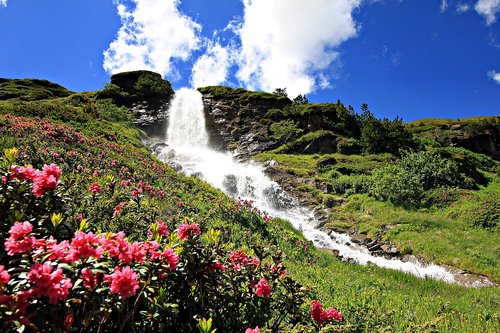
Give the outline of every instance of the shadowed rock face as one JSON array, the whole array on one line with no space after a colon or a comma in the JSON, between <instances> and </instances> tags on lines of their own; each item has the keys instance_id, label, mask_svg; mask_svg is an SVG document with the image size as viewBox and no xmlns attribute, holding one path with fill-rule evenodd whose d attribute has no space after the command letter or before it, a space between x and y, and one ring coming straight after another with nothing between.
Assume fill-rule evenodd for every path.
<instances>
[{"instance_id":1,"label":"shadowed rock face","mask_svg":"<svg viewBox=\"0 0 500 333\"><path fill-rule=\"evenodd\" d=\"M130 109L135 115L137 125L145 129L149 132L156 133L164 132L165 124L167 116L168 105L174 94L174 92L169 81L163 79L160 74L149 71L133 71L118 73L111 76L111 83L103 90L99 94L99 98L112 98L117 105L121 105Z\"/></svg>"},{"instance_id":2,"label":"shadowed rock face","mask_svg":"<svg viewBox=\"0 0 500 333\"><path fill-rule=\"evenodd\" d=\"M211 138L211 145L217 148L228 149L236 149L250 153L253 153L272 149L277 147L278 143L272 139L268 129L271 122L271 119L265 117L266 113L272 109L282 108L286 105L291 103L291 100L280 98L269 98L270 94L262 95L268 98L255 98L247 99L240 96L229 96L223 97L215 95L202 89L203 101L205 109L207 129Z\"/></svg>"}]
</instances>

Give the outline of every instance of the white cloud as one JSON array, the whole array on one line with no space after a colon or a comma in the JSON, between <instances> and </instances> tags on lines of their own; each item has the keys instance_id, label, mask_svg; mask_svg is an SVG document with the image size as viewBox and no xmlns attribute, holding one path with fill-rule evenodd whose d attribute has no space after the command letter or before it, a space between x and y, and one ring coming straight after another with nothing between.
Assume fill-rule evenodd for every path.
<instances>
[{"instance_id":1,"label":"white cloud","mask_svg":"<svg viewBox=\"0 0 500 333\"><path fill-rule=\"evenodd\" d=\"M196 62L193 66L191 81L193 87L200 87L212 85L218 85L224 83L227 79L228 74L233 61L233 56L232 55L233 49L230 47L223 47L217 42L209 42L207 46L207 51Z\"/></svg>"},{"instance_id":2,"label":"white cloud","mask_svg":"<svg viewBox=\"0 0 500 333\"><path fill-rule=\"evenodd\" d=\"M6 7L7 5L7 0L0 0L0 6L2 6Z\"/></svg>"},{"instance_id":3,"label":"white cloud","mask_svg":"<svg viewBox=\"0 0 500 333\"><path fill-rule=\"evenodd\" d=\"M339 54L336 48L345 41L357 35L357 27L351 13L360 6L361 0L311 0L307 1L299 0L243 0L244 8L244 14L241 24L235 29L241 41L237 63L239 67L236 76L248 89L261 89L267 91L286 87L290 96L308 93L319 87L327 87L330 83L328 77L335 73L327 73L329 66L338 59Z\"/></svg>"},{"instance_id":4,"label":"white cloud","mask_svg":"<svg viewBox=\"0 0 500 333\"><path fill-rule=\"evenodd\" d=\"M471 8L469 4L467 3L458 3L456 7L456 11L459 13L463 13L468 12Z\"/></svg>"},{"instance_id":5,"label":"white cloud","mask_svg":"<svg viewBox=\"0 0 500 333\"><path fill-rule=\"evenodd\" d=\"M476 3L475 8L475 10L481 15L485 17L487 26L488 25L490 25L496 21L496 15L500 10L500 0L480 0Z\"/></svg>"},{"instance_id":6,"label":"white cloud","mask_svg":"<svg viewBox=\"0 0 500 333\"><path fill-rule=\"evenodd\" d=\"M440 9L442 13L445 12L448 7L448 3L447 0L441 0L441 2Z\"/></svg>"},{"instance_id":7,"label":"white cloud","mask_svg":"<svg viewBox=\"0 0 500 333\"><path fill-rule=\"evenodd\" d=\"M108 72L113 73L130 70L147 69L155 71L164 76L173 72L172 61L176 59L187 60L193 50L199 48L200 40L199 33L202 27L178 10L179 0L132 0L133 6L126 6L124 0L115 0L122 25L115 39L104 53L104 69Z\"/></svg>"},{"instance_id":8,"label":"white cloud","mask_svg":"<svg viewBox=\"0 0 500 333\"><path fill-rule=\"evenodd\" d=\"M491 70L493 71L488 72L488 76L498 84L500 84L500 72L498 72Z\"/></svg>"}]
</instances>

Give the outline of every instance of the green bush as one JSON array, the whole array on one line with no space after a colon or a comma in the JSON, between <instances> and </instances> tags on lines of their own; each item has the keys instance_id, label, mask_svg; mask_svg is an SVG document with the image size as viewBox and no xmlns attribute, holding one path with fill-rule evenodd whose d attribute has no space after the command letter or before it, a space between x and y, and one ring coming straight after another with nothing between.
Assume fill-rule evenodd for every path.
<instances>
[{"instance_id":1,"label":"green bush","mask_svg":"<svg viewBox=\"0 0 500 333\"><path fill-rule=\"evenodd\" d=\"M332 192L336 194L343 195L341 194L350 195L357 193L367 193L371 186L371 177L364 175L355 175L351 176L341 175L331 181L332 188Z\"/></svg>"},{"instance_id":2,"label":"green bush","mask_svg":"<svg viewBox=\"0 0 500 333\"><path fill-rule=\"evenodd\" d=\"M295 139L302 131L302 130L298 128L296 123L291 120L284 120L277 123L271 124L270 129L273 134L272 136L273 138L284 142Z\"/></svg>"},{"instance_id":3,"label":"green bush","mask_svg":"<svg viewBox=\"0 0 500 333\"><path fill-rule=\"evenodd\" d=\"M478 186L471 178L460 172L458 165L453 160L444 158L437 152L425 152L411 153L405 155L393 165L390 165L377 170L373 174L372 181L372 185L369 191L371 195L380 200L389 201L396 203L400 203L419 204L423 198L426 191L442 187L445 188L455 188L472 189Z\"/></svg>"},{"instance_id":4,"label":"green bush","mask_svg":"<svg viewBox=\"0 0 500 333\"><path fill-rule=\"evenodd\" d=\"M361 125L361 133L360 142L363 152L368 153L386 153L386 152L398 155L401 150L408 150L417 148L417 144L411 133L406 128L403 123L401 118L397 117L392 121L387 119L379 120L369 111L366 111L359 117Z\"/></svg>"},{"instance_id":5,"label":"green bush","mask_svg":"<svg viewBox=\"0 0 500 333\"><path fill-rule=\"evenodd\" d=\"M484 200L481 204L478 210L476 210L472 216L470 216L469 220L472 226L492 230L498 230L500 226L500 195L495 195Z\"/></svg>"}]
</instances>

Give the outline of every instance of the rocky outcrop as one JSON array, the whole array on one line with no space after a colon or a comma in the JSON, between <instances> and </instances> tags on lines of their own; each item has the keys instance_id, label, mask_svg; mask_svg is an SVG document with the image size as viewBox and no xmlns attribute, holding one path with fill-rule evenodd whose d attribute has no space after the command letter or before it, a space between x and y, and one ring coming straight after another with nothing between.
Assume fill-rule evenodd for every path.
<instances>
[{"instance_id":1,"label":"rocky outcrop","mask_svg":"<svg viewBox=\"0 0 500 333\"><path fill-rule=\"evenodd\" d=\"M243 89L235 89L227 87L206 87L199 89L203 96L203 101L205 109L207 128L212 139L212 143L219 148L232 150L236 149L242 152L253 153L276 148L278 144L275 140L271 139L271 134L268 128L273 121L265 116L271 109L281 109L292 103L288 98L267 93L247 91Z\"/></svg>"},{"instance_id":2,"label":"rocky outcrop","mask_svg":"<svg viewBox=\"0 0 500 333\"><path fill-rule=\"evenodd\" d=\"M112 98L116 105L128 107L136 117L137 126L147 129L148 133L153 133L164 129L167 116L168 105L174 94L174 91L168 81L163 79L160 74L149 71L135 71L118 73L111 76L111 82L101 91L97 94L98 98Z\"/></svg>"}]
</instances>

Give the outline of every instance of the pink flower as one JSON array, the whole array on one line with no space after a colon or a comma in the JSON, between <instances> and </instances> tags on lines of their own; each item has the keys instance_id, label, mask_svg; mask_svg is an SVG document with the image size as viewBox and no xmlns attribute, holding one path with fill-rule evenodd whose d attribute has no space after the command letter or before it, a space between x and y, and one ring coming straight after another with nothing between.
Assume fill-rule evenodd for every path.
<instances>
[{"instance_id":1,"label":"pink flower","mask_svg":"<svg viewBox=\"0 0 500 333\"><path fill-rule=\"evenodd\" d=\"M64 328L67 332L72 327L74 320L73 315L71 314L67 314L69 315L66 315L63 324Z\"/></svg>"},{"instance_id":2,"label":"pink flower","mask_svg":"<svg viewBox=\"0 0 500 333\"><path fill-rule=\"evenodd\" d=\"M266 279L263 278L257 283L256 288L256 295L258 296L262 296L267 299L268 298L270 297L272 290L272 288L268 283Z\"/></svg>"},{"instance_id":3,"label":"pink flower","mask_svg":"<svg viewBox=\"0 0 500 333\"><path fill-rule=\"evenodd\" d=\"M86 233L80 231L76 232L71 242L71 245L68 256L68 259L72 262L82 259L86 259L90 257L100 258L104 250L99 246L101 242L101 236L93 234L92 232Z\"/></svg>"},{"instance_id":4,"label":"pink flower","mask_svg":"<svg viewBox=\"0 0 500 333\"><path fill-rule=\"evenodd\" d=\"M253 257L252 260L252 265L256 267L260 265L261 262L259 258L257 257Z\"/></svg>"},{"instance_id":5,"label":"pink flower","mask_svg":"<svg viewBox=\"0 0 500 333\"><path fill-rule=\"evenodd\" d=\"M162 236L168 237L169 233L167 225L161 220L157 220L155 224L157 228L158 234ZM148 237L152 237L154 235L150 227L150 230L148 230Z\"/></svg>"},{"instance_id":6,"label":"pink flower","mask_svg":"<svg viewBox=\"0 0 500 333\"><path fill-rule=\"evenodd\" d=\"M97 193L102 193L103 191L99 184L93 182L89 187L88 189L91 194L94 195L99 194Z\"/></svg>"},{"instance_id":7,"label":"pink flower","mask_svg":"<svg viewBox=\"0 0 500 333\"><path fill-rule=\"evenodd\" d=\"M108 251L109 255L115 258L117 257L126 263L133 261L132 245L125 239L125 232L121 231L113 234L107 239L102 240L102 247L104 251Z\"/></svg>"},{"instance_id":8,"label":"pink flower","mask_svg":"<svg viewBox=\"0 0 500 333\"><path fill-rule=\"evenodd\" d=\"M35 243L35 238L28 235L33 231L33 226L28 222L19 223L21 222L15 222L13 226L10 228L9 233L11 236L7 238L4 244L5 248L8 252L8 255L12 256L17 253L24 253L30 251L33 247Z\"/></svg>"},{"instance_id":9,"label":"pink flower","mask_svg":"<svg viewBox=\"0 0 500 333\"><path fill-rule=\"evenodd\" d=\"M249 259L247 255L244 251L240 250L236 250L238 251L230 251L230 260L232 261L233 265L234 266L238 264L247 265L249 264Z\"/></svg>"},{"instance_id":10,"label":"pink flower","mask_svg":"<svg viewBox=\"0 0 500 333\"><path fill-rule=\"evenodd\" d=\"M60 266L54 272L52 267L49 263L42 264L36 263L31 269L28 275L28 279L33 285L32 292L35 297L41 297L45 296L49 297L49 304L55 304L60 300L65 300L69 294L69 290L72 286L70 279L65 277Z\"/></svg>"},{"instance_id":11,"label":"pink flower","mask_svg":"<svg viewBox=\"0 0 500 333\"><path fill-rule=\"evenodd\" d=\"M15 178L22 180L28 180L26 179L33 180L37 173L37 170L30 166L28 167L21 167L15 168L12 172L12 177Z\"/></svg>"},{"instance_id":12,"label":"pink flower","mask_svg":"<svg viewBox=\"0 0 500 333\"><path fill-rule=\"evenodd\" d=\"M169 265L169 269L172 270L176 269L179 261L178 256L171 248L167 248L163 253L162 255L165 259Z\"/></svg>"},{"instance_id":13,"label":"pink flower","mask_svg":"<svg viewBox=\"0 0 500 333\"><path fill-rule=\"evenodd\" d=\"M56 188L59 182L59 179L62 172L56 164L52 164L43 166L42 171L38 171L33 178L33 187L32 191L35 196L39 197L49 190L52 190Z\"/></svg>"},{"instance_id":14,"label":"pink flower","mask_svg":"<svg viewBox=\"0 0 500 333\"><path fill-rule=\"evenodd\" d=\"M110 282L111 282L110 289L112 293L119 294L123 299L127 298L136 294L137 289L139 289L138 278L138 274L133 271L129 266L126 266L121 269L118 267L116 267L114 273L110 275L105 275L104 280Z\"/></svg>"},{"instance_id":15,"label":"pink flower","mask_svg":"<svg viewBox=\"0 0 500 333\"><path fill-rule=\"evenodd\" d=\"M14 238L10 237L8 238L7 238L4 244L7 251L8 255L13 256L14 254L25 253L30 251L35 243L35 238L33 237L26 237L20 240L15 240Z\"/></svg>"},{"instance_id":16,"label":"pink flower","mask_svg":"<svg viewBox=\"0 0 500 333\"><path fill-rule=\"evenodd\" d=\"M3 284L7 284L9 281L11 276L10 275L7 271L3 265L0 265L0 285Z\"/></svg>"},{"instance_id":17,"label":"pink flower","mask_svg":"<svg viewBox=\"0 0 500 333\"><path fill-rule=\"evenodd\" d=\"M48 252L52 253L50 257L48 258L51 260L60 260L68 263L74 261L73 259L73 255L70 255L71 246L69 242L65 240L59 243L54 239L53 240L52 235L46 243L47 248L47 252Z\"/></svg>"},{"instance_id":18,"label":"pink flower","mask_svg":"<svg viewBox=\"0 0 500 333\"><path fill-rule=\"evenodd\" d=\"M183 222L180 227L179 225L178 231L178 235L181 241L182 240L187 239L189 236L202 233L199 227L196 223L190 224Z\"/></svg>"},{"instance_id":19,"label":"pink flower","mask_svg":"<svg viewBox=\"0 0 500 333\"><path fill-rule=\"evenodd\" d=\"M218 262L215 262L213 263L209 266L210 271L211 270L216 270L225 271L226 267Z\"/></svg>"},{"instance_id":20,"label":"pink flower","mask_svg":"<svg viewBox=\"0 0 500 333\"><path fill-rule=\"evenodd\" d=\"M257 325L254 329L250 328L247 328L245 332L246 333L260 333L260 330L258 326Z\"/></svg>"},{"instance_id":21,"label":"pink flower","mask_svg":"<svg viewBox=\"0 0 500 333\"><path fill-rule=\"evenodd\" d=\"M87 268L85 268L81 271L82 273L82 278L85 289L86 288L90 290L94 289L97 285L98 283L99 273L93 274L92 273L91 269Z\"/></svg>"},{"instance_id":22,"label":"pink flower","mask_svg":"<svg viewBox=\"0 0 500 333\"><path fill-rule=\"evenodd\" d=\"M310 313L316 323L321 324L326 323L332 320L333 319L340 321L344 320L343 319L341 312L340 312L333 308L333 307L327 310L323 310L322 305L319 301L315 300L314 299L311 303L311 311Z\"/></svg>"},{"instance_id":23,"label":"pink flower","mask_svg":"<svg viewBox=\"0 0 500 333\"><path fill-rule=\"evenodd\" d=\"M25 237L32 232L33 228L32 224L26 221L27 222L20 223L22 222L15 222L13 226L10 228L9 233L11 237L17 240L17 239Z\"/></svg>"}]
</instances>

